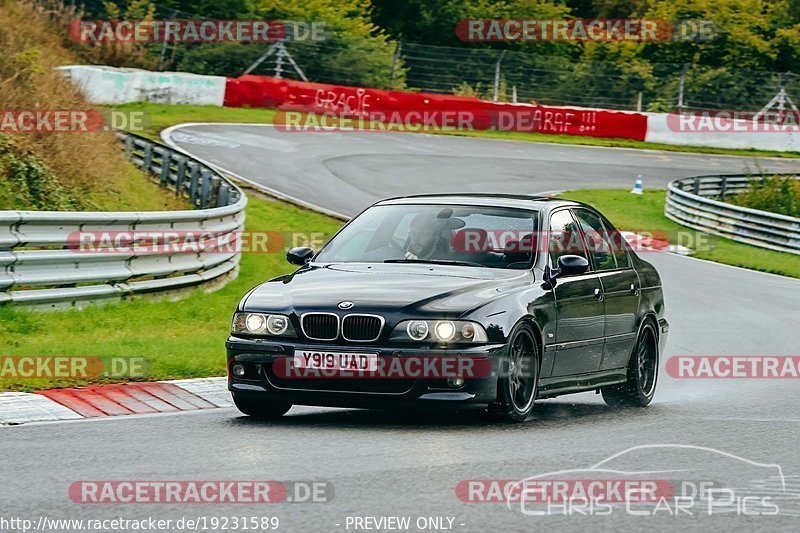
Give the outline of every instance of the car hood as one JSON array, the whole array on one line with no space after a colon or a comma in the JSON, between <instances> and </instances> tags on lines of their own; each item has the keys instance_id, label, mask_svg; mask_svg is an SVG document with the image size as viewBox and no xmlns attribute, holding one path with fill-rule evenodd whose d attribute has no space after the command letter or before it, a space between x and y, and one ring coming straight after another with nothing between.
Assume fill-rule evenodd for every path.
<instances>
[{"instance_id":1,"label":"car hood","mask_svg":"<svg viewBox=\"0 0 800 533\"><path fill-rule=\"evenodd\" d=\"M274 279L255 288L243 301L243 309L250 311L294 312L301 313L313 310L336 310L339 303L345 301L353 302L352 312L372 312L387 311L417 313L421 316L438 314L459 315L501 296L513 287L530 283L533 279L530 271L423 264L367 264L360 263L303 267L293 274Z\"/></svg>"}]
</instances>

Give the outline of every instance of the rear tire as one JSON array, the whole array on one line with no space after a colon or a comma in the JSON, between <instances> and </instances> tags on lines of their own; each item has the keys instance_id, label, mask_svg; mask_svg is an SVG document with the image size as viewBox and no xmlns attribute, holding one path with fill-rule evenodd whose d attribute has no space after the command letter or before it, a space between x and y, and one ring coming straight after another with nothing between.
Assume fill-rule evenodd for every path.
<instances>
[{"instance_id":1,"label":"rear tire","mask_svg":"<svg viewBox=\"0 0 800 533\"><path fill-rule=\"evenodd\" d=\"M250 397L244 397L233 394L233 400L238 410L244 414L254 418L265 419L275 419L280 417L289 411L293 405L289 403L265 399L260 400Z\"/></svg>"},{"instance_id":2,"label":"rear tire","mask_svg":"<svg viewBox=\"0 0 800 533\"><path fill-rule=\"evenodd\" d=\"M657 381L659 364L658 345L655 326L649 322L643 326L629 360L627 381L622 384L605 387L601 389L604 401L611 407L636 407L643 408L650 404L654 396Z\"/></svg>"},{"instance_id":3,"label":"rear tire","mask_svg":"<svg viewBox=\"0 0 800 533\"><path fill-rule=\"evenodd\" d=\"M500 370L501 374L498 380L497 400L487 408L491 419L507 422L516 423L524 422L531 413L538 390L539 367L540 363L538 343L531 327L523 323L514 328L510 336L506 349L506 354Z\"/></svg>"}]
</instances>

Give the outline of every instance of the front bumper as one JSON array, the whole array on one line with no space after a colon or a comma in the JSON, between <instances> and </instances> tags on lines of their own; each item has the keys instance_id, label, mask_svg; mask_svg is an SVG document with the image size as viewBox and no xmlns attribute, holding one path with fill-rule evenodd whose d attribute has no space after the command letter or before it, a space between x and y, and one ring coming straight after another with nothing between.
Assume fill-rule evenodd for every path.
<instances>
[{"instance_id":1,"label":"front bumper","mask_svg":"<svg viewBox=\"0 0 800 533\"><path fill-rule=\"evenodd\" d=\"M278 342L274 340L252 339L230 336L226 343L229 370L233 362L243 364L246 369L245 377L234 377L228 371L228 389L237 397L259 398L266 402L272 399L299 405L342 407L391 408L403 405L433 407L483 406L495 400L497 389L497 377L504 345L486 345L451 349L425 348L406 348L366 345L337 346L299 342ZM403 362L412 357L424 362L428 358L457 358L468 357L479 364L481 371L465 379L463 385L456 388L448 385L446 377L439 375L418 375L369 377L357 376L347 378L331 377L287 377L285 372L276 371L276 364L285 364L285 358L291 358L296 350L309 350L356 353L377 353L379 358L394 358Z\"/></svg>"}]
</instances>

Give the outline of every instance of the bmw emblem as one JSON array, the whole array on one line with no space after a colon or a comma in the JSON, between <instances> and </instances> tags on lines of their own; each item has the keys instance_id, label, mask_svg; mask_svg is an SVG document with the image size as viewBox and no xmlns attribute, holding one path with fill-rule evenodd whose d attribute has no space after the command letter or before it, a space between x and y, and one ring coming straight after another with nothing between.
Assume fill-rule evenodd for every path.
<instances>
[{"instance_id":1,"label":"bmw emblem","mask_svg":"<svg viewBox=\"0 0 800 533\"><path fill-rule=\"evenodd\" d=\"M353 302L349 301L343 301L338 304L338 308L344 310L352 308L354 306Z\"/></svg>"}]
</instances>

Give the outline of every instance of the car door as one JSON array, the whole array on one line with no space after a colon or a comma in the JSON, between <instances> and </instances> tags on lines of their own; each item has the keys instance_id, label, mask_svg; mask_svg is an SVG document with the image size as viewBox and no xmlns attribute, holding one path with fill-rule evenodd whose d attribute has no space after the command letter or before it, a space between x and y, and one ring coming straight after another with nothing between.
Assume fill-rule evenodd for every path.
<instances>
[{"instance_id":1,"label":"car door","mask_svg":"<svg viewBox=\"0 0 800 533\"><path fill-rule=\"evenodd\" d=\"M599 370L603 354L604 326L604 308L602 300L602 287L596 273L591 271L581 275L558 277L553 290L557 316L556 331L556 350L551 377L589 373ZM553 212L550 217L549 250L551 268L556 268L558 256L572 254L588 258L584 243L576 222L567 208Z\"/></svg>"},{"instance_id":2,"label":"car door","mask_svg":"<svg viewBox=\"0 0 800 533\"><path fill-rule=\"evenodd\" d=\"M623 239L618 231L606 220L588 209L578 208L572 210L585 235L586 243L602 287L605 319L604 335L605 339L603 356L600 366L600 371L625 367L632 349L636 334L636 316L639 303L639 281L637 273L633 268Z\"/></svg>"}]
</instances>

